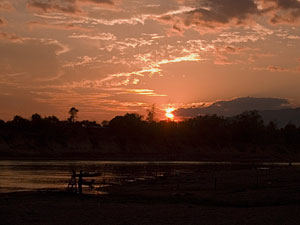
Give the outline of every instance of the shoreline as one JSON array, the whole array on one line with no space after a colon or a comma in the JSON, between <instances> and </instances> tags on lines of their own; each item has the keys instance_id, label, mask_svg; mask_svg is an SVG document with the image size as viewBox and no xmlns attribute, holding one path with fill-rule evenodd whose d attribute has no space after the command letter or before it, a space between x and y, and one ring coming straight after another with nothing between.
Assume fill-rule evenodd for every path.
<instances>
[{"instance_id":1,"label":"shoreline","mask_svg":"<svg viewBox=\"0 0 300 225\"><path fill-rule=\"evenodd\" d=\"M163 162L215 162L242 163L260 163L264 162L277 163L300 163L300 154L290 154L270 155L232 154L223 154L218 153L214 154L198 154L192 155L178 154L174 155L162 154L106 154L91 156L78 155L60 156L13 156L1 155L1 161L8 160L24 160L28 161L38 160L61 161L68 160L97 161L109 161L113 162L117 161L130 162L134 161L147 162L156 162L154 161Z\"/></svg>"},{"instance_id":2,"label":"shoreline","mask_svg":"<svg viewBox=\"0 0 300 225\"><path fill-rule=\"evenodd\" d=\"M280 166L287 167L293 166L300 167L300 161L281 161L271 160L267 161L257 160L253 161L249 160L239 161L215 161L205 160L201 161L183 160L161 160L157 161L157 160L134 159L130 160L106 159L95 159L87 158L89 159L75 158L18 158L1 158L0 162L11 161L37 162L49 162L53 161L64 162L64 161L69 162L74 162L78 161L87 162L97 162L107 164L151 164L180 165L192 165L215 166L220 166L224 165L233 166L247 166L251 167L255 166L278 167Z\"/></svg>"}]
</instances>

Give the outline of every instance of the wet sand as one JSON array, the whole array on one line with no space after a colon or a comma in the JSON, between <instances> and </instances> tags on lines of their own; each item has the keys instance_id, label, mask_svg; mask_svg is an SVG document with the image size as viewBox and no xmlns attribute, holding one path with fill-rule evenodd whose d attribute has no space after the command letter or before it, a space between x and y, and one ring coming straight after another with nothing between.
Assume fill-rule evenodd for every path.
<instances>
[{"instance_id":1,"label":"wet sand","mask_svg":"<svg viewBox=\"0 0 300 225\"><path fill-rule=\"evenodd\" d=\"M84 224L89 225L98 224L117 225L144 224L148 225L161 224L203 224L207 225L226 224L231 225L236 224L240 225L245 224L265 224L295 225L300 224L300 169L289 167L257 170L253 169L224 170L220 168L214 171L210 170L184 174L185 173L168 175L154 179L113 186L101 190L109 192L107 195L97 196L86 195L80 196L71 193L50 191L32 192L25 192L0 194L0 224L6 225L27 224Z\"/></svg>"}]
</instances>

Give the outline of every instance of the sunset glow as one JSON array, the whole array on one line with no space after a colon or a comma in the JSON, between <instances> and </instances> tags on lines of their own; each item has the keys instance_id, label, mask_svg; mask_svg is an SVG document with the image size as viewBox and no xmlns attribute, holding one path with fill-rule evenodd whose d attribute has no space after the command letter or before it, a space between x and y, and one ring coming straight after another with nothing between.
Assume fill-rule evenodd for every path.
<instances>
[{"instance_id":1,"label":"sunset glow","mask_svg":"<svg viewBox=\"0 0 300 225\"><path fill-rule=\"evenodd\" d=\"M271 97L286 100L296 107L300 105L300 92L298 91L300 83L300 0L240 0L238 5L235 0L167 0L71 0L0 0L0 104L3 106L0 111L0 119L9 120L18 115L28 118L37 112L44 116L56 114L60 119L66 119L68 109L74 106L80 110L78 118L98 121L109 120L126 112L145 115L147 106L154 104L162 110L158 113L164 117L166 105L175 104L177 109L245 97L267 98ZM173 118L173 114L169 111L167 118ZM176 117L181 117L176 111Z\"/></svg>"},{"instance_id":2,"label":"sunset glow","mask_svg":"<svg viewBox=\"0 0 300 225\"><path fill-rule=\"evenodd\" d=\"M172 120L174 119L174 115L171 113L176 109L172 107L168 108L165 110L165 115L167 119Z\"/></svg>"}]
</instances>

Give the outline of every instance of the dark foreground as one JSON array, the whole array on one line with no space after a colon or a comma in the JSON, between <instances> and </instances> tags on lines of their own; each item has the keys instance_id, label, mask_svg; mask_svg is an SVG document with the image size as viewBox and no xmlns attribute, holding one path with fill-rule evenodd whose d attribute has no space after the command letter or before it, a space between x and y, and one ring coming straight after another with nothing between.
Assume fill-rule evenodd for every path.
<instances>
[{"instance_id":1,"label":"dark foreground","mask_svg":"<svg viewBox=\"0 0 300 225\"><path fill-rule=\"evenodd\" d=\"M251 169L210 171L203 171L198 173L173 175L146 181L141 181L121 186L115 186L105 189L111 194L99 196L84 195L80 196L74 194L62 192L25 192L4 194L0 194L0 224L6 225L29 224L80 224L91 225L96 224L115 225L170 224L174 225L193 224L215 225L220 224L237 225L250 224L257 225L261 224L296 225L300 224L300 182L299 169L291 167L274 168L269 171L258 171Z\"/></svg>"}]
</instances>

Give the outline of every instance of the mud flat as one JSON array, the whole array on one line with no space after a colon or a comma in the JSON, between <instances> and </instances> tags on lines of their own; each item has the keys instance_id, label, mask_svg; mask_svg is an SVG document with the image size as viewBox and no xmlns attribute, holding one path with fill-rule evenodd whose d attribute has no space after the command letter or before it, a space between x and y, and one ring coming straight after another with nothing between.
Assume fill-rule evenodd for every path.
<instances>
[{"instance_id":1,"label":"mud flat","mask_svg":"<svg viewBox=\"0 0 300 225\"><path fill-rule=\"evenodd\" d=\"M63 191L46 191L6 193L0 194L0 224L6 225L27 224L84 224L88 225L99 224L112 225L173 224L203 224L207 225L226 224L230 225L235 224L253 224L257 225L262 224L295 225L300 224L300 169L292 167L278 167L274 168L236 169L203 170L198 172L173 174L146 180L109 187L101 190L110 193L106 195L85 195L81 196Z\"/></svg>"}]
</instances>

